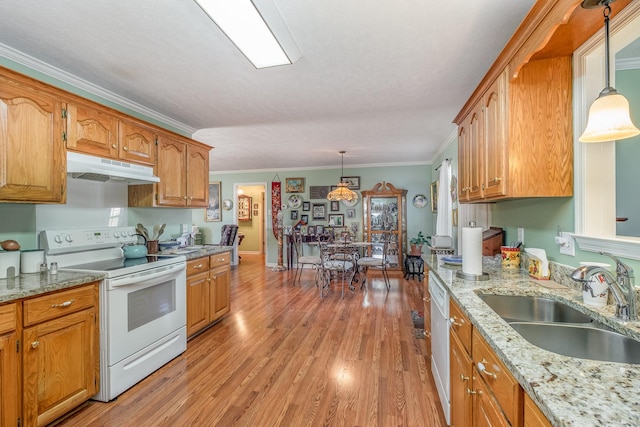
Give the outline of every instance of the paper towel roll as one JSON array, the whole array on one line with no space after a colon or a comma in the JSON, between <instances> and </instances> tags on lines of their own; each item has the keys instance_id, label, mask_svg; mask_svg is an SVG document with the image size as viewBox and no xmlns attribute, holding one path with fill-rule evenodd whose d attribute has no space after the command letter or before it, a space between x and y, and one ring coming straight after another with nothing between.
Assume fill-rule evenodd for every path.
<instances>
[{"instance_id":1,"label":"paper towel roll","mask_svg":"<svg viewBox=\"0 0 640 427\"><path fill-rule=\"evenodd\" d=\"M482 275L482 227L462 227L462 270L464 274L478 275Z\"/></svg>"}]
</instances>

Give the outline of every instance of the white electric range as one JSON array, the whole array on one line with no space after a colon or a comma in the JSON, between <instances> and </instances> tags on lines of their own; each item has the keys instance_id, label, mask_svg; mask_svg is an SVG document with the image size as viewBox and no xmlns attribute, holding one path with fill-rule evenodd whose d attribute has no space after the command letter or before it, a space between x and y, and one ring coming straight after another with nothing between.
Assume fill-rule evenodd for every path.
<instances>
[{"instance_id":1,"label":"white electric range","mask_svg":"<svg viewBox=\"0 0 640 427\"><path fill-rule=\"evenodd\" d=\"M107 275L100 286L100 390L94 399L105 402L111 400L186 350L186 258L182 256L162 256L154 255L133 259L124 258L122 245L136 242L138 237L134 227L116 227L73 230L47 230L40 233L41 247L46 250L47 263L57 262L60 270L83 272L98 272Z\"/></svg>"}]
</instances>

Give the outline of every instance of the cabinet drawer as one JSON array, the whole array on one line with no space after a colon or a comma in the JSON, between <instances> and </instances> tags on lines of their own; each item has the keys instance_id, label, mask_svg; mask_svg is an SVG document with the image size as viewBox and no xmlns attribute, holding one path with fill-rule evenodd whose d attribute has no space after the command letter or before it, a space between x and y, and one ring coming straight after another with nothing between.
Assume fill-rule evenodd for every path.
<instances>
[{"instance_id":1,"label":"cabinet drawer","mask_svg":"<svg viewBox=\"0 0 640 427\"><path fill-rule=\"evenodd\" d=\"M208 271L210 269L209 262L209 257L204 257L200 258L194 259L187 262L187 275L188 277L196 274Z\"/></svg>"},{"instance_id":2,"label":"cabinet drawer","mask_svg":"<svg viewBox=\"0 0 640 427\"><path fill-rule=\"evenodd\" d=\"M519 384L476 330L473 330L473 342L472 344L473 354L472 358L477 370L479 376L485 381L496 400L500 405L505 415L512 425L520 425L522 417L523 405L523 391Z\"/></svg>"},{"instance_id":3,"label":"cabinet drawer","mask_svg":"<svg viewBox=\"0 0 640 427\"><path fill-rule=\"evenodd\" d=\"M451 333L457 334L456 335L464 347L468 354L471 354L472 342L472 325L465 314L461 311L456 303L450 300L450 317L453 321L451 324Z\"/></svg>"},{"instance_id":4,"label":"cabinet drawer","mask_svg":"<svg viewBox=\"0 0 640 427\"><path fill-rule=\"evenodd\" d=\"M229 252L225 252L223 253L215 254L210 256L210 268L214 269L213 268L230 264L230 254Z\"/></svg>"},{"instance_id":5,"label":"cabinet drawer","mask_svg":"<svg viewBox=\"0 0 640 427\"><path fill-rule=\"evenodd\" d=\"M52 319L87 308L93 307L97 305L97 293L96 289L98 283L88 286L84 286L63 291L23 301L24 319L24 326L29 326L44 321Z\"/></svg>"},{"instance_id":6,"label":"cabinet drawer","mask_svg":"<svg viewBox=\"0 0 640 427\"><path fill-rule=\"evenodd\" d=\"M16 329L16 303L0 306L0 334L6 333Z\"/></svg>"}]
</instances>

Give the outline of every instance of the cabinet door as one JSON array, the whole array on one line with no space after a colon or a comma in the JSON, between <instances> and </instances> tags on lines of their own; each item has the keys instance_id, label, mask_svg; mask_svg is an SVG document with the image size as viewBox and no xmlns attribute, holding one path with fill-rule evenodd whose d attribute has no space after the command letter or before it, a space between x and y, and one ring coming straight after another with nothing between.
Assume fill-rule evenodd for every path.
<instances>
[{"instance_id":1,"label":"cabinet door","mask_svg":"<svg viewBox=\"0 0 640 427\"><path fill-rule=\"evenodd\" d=\"M119 122L119 133L118 156L124 160L151 166L155 166L156 140L156 134L152 129L137 122L121 119Z\"/></svg>"},{"instance_id":2,"label":"cabinet door","mask_svg":"<svg viewBox=\"0 0 640 427\"><path fill-rule=\"evenodd\" d=\"M524 404L524 427L550 427L552 426L546 417L538 407L529 396L530 395L525 395Z\"/></svg>"},{"instance_id":3,"label":"cabinet door","mask_svg":"<svg viewBox=\"0 0 640 427\"><path fill-rule=\"evenodd\" d=\"M19 409L19 399L18 392L19 388L18 377L19 368L16 341L17 341L16 332L11 333L0 336L0 425L5 426L13 426L18 425Z\"/></svg>"},{"instance_id":4,"label":"cabinet door","mask_svg":"<svg viewBox=\"0 0 640 427\"><path fill-rule=\"evenodd\" d=\"M459 194L458 196L460 201L469 201L470 176L471 160L471 145L469 133L469 122L466 118L459 126L458 135L458 190Z\"/></svg>"},{"instance_id":5,"label":"cabinet door","mask_svg":"<svg viewBox=\"0 0 640 427\"><path fill-rule=\"evenodd\" d=\"M50 202L64 202L64 186L66 182L66 154L62 139L62 111L61 104L56 98L27 85L20 84L12 80L0 76L0 154L0 201Z\"/></svg>"},{"instance_id":6,"label":"cabinet door","mask_svg":"<svg viewBox=\"0 0 640 427\"><path fill-rule=\"evenodd\" d=\"M455 333L452 330L450 342L450 379L451 427L470 427L472 420L472 399L471 390L472 385L471 380L473 371L471 359L462 345L457 338Z\"/></svg>"},{"instance_id":7,"label":"cabinet door","mask_svg":"<svg viewBox=\"0 0 640 427\"><path fill-rule=\"evenodd\" d=\"M187 147L185 143L164 135L158 137L158 148L157 173L161 181L157 185L157 204L166 206L185 207L187 198L186 191L186 151Z\"/></svg>"},{"instance_id":8,"label":"cabinet door","mask_svg":"<svg viewBox=\"0 0 640 427\"><path fill-rule=\"evenodd\" d=\"M118 118L105 112L80 103L70 103L65 106L66 124L66 145L68 149L78 151L86 154L117 159L118 157Z\"/></svg>"},{"instance_id":9,"label":"cabinet door","mask_svg":"<svg viewBox=\"0 0 640 427\"><path fill-rule=\"evenodd\" d=\"M230 311L230 266L222 266L211 270L210 277L211 277L210 300L210 305L209 309L210 313L210 321L212 322L218 319Z\"/></svg>"},{"instance_id":10,"label":"cabinet door","mask_svg":"<svg viewBox=\"0 0 640 427\"><path fill-rule=\"evenodd\" d=\"M206 272L194 275L187 278L187 336L191 336L201 330L209 324L209 315L210 287L209 272Z\"/></svg>"},{"instance_id":11,"label":"cabinet door","mask_svg":"<svg viewBox=\"0 0 640 427\"><path fill-rule=\"evenodd\" d=\"M482 104L479 104L474 111L471 111L468 129L469 147L469 162L468 179L469 183L468 196L468 200L478 200L483 198L482 183L483 185L483 173L485 150L484 142L482 137L483 133Z\"/></svg>"},{"instance_id":12,"label":"cabinet door","mask_svg":"<svg viewBox=\"0 0 640 427\"><path fill-rule=\"evenodd\" d=\"M202 148L187 145L187 165L186 169L187 199L187 207L207 207L208 201L209 165L209 151Z\"/></svg>"},{"instance_id":13,"label":"cabinet door","mask_svg":"<svg viewBox=\"0 0 640 427\"><path fill-rule=\"evenodd\" d=\"M96 309L91 308L41 323L23 330L23 401L24 425L31 426L46 425L69 411L92 396L97 392L99 354L96 329Z\"/></svg>"},{"instance_id":14,"label":"cabinet door","mask_svg":"<svg viewBox=\"0 0 640 427\"><path fill-rule=\"evenodd\" d=\"M484 382L480 377L474 376L473 383L475 390L473 406L473 425L476 427L510 427L511 425L502 413L498 404L493 398L488 388Z\"/></svg>"},{"instance_id":15,"label":"cabinet door","mask_svg":"<svg viewBox=\"0 0 640 427\"><path fill-rule=\"evenodd\" d=\"M488 198L506 195L506 189L507 133L506 125L507 121L507 76L506 69L489 88L483 100L484 106L484 120L483 137L485 146L483 179L484 187L484 196Z\"/></svg>"}]
</instances>

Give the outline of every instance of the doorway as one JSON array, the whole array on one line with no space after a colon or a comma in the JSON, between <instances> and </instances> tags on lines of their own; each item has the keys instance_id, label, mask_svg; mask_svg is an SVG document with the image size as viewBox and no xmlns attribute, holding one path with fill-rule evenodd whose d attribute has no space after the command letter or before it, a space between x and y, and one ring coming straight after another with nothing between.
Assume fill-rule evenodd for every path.
<instances>
[{"instance_id":1,"label":"doorway","mask_svg":"<svg viewBox=\"0 0 640 427\"><path fill-rule=\"evenodd\" d=\"M238 183L234 185L234 189L236 204L236 217L238 226L239 240L238 252L240 255L245 254L266 254L266 211L265 207L266 197L266 183Z\"/></svg>"}]
</instances>

